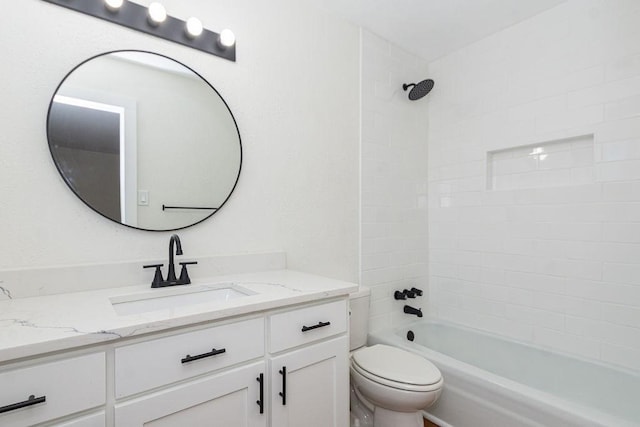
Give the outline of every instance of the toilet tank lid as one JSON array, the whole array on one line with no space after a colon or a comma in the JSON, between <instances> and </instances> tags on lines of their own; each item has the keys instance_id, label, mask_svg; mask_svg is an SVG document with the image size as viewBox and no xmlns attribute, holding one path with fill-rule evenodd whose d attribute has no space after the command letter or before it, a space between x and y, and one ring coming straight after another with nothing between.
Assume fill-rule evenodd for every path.
<instances>
[{"instance_id":1,"label":"toilet tank lid","mask_svg":"<svg viewBox=\"0 0 640 427\"><path fill-rule=\"evenodd\" d=\"M420 356L402 349L380 344L364 348L356 351L351 355L354 363L364 370L374 375L391 381L414 385L429 385L434 384L440 381L442 376L438 368L426 359Z\"/></svg>"},{"instance_id":2,"label":"toilet tank lid","mask_svg":"<svg viewBox=\"0 0 640 427\"><path fill-rule=\"evenodd\" d=\"M367 287L360 285L358 291L353 292L349 294L349 298L351 299L365 297L370 295L370 289Z\"/></svg>"}]
</instances>

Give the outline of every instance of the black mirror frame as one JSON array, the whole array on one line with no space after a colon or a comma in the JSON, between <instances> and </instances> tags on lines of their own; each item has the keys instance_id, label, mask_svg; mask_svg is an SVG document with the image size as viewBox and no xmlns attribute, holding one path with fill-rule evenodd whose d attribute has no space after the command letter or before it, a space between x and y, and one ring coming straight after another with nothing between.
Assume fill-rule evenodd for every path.
<instances>
[{"instance_id":1,"label":"black mirror frame","mask_svg":"<svg viewBox=\"0 0 640 427\"><path fill-rule=\"evenodd\" d=\"M163 232L180 230L194 226L210 218L222 208L227 202L235 190L239 180L242 169L243 153L241 136L237 122L234 115L226 101L221 95L204 77L194 70L181 62L170 57L159 53L142 50L132 49L124 49L105 52L93 56L83 61L77 65L67 73L57 86L51 98L47 112L46 126L47 144L51 155L51 159L64 182L67 186L76 196L81 201L92 210L108 220L129 228L142 231ZM93 207L78 194L68 181L60 167L56 161L49 137L49 121L54 99L61 87L69 76L84 64L99 57L119 52L136 52L157 55L178 63L193 73L205 83L217 94L224 104L228 111L234 124L238 137L238 141L240 152L238 171L235 181L229 193L222 203L209 215L200 220L182 227L165 229L150 229L133 226L115 220L105 215Z\"/></svg>"}]
</instances>

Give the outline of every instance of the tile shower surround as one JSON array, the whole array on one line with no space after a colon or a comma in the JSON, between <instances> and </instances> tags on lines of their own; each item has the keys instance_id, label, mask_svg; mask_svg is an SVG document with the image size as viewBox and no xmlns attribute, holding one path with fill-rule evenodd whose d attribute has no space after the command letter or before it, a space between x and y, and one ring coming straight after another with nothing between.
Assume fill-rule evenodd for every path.
<instances>
[{"instance_id":1,"label":"tile shower surround","mask_svg":"<svg viewBox=\"0 0 640 427\"><path fill-rule=\"evenodd\" d=\"M426 310L427 294L427 142L427 98L414 102L408 100L407 93L402 90L402 83L414 83L429 77L426 63L363 29L361 35L361 264L361 284L371 287L370 330L377 330L412 321L416 318L402 312L404 303ZM393 291L414 287L425 290L424 296L402 302L393 300Z\"/></svg>"},{"instance_id":2,"label":"tile shower surround","mask_svg":"<svg viewBox=\"0 0 640 427\"><path fill-rule=\"evenodd\" d=\"M570 1L429 64L430 73L438 88L429 101L429 276L431 311L438 317L512 337L512 338L634 369L640 369L640 26L640 3L631 1ZM576 137L593 134L593 151L580 153L585 162L593 161L592 168L520 185L500 185L487 189L487 155L519 147Z\"/></svg>"},{"instance_id":3,"label":"tile shower surround","mask_svg":"<svg viewBox=\"0 0 640 427\"><path fill-rule=\"evenodd\" d=\"M594 182L594 148L593 135L586 135L577 137L543 142L532 145L488 152L487 157L487 190L504 190L589 184Z\"/></svg>"}]
</instances>

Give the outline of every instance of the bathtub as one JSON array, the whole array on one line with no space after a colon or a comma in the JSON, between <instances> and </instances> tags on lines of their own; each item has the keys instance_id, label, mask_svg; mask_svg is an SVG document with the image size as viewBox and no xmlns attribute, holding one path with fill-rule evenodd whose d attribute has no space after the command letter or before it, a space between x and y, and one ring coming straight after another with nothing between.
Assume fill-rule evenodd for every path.
<instances>
[{"instance_id":1,"label":"bathtub","mask_svg":"<svg viewBox=\"0 0 640 427\"><path fill-rule=\"evenodd\" d=\"M422 355L436 365L444 376L445 385L441 399L424 413L428 419L442 426L468 427L485 427L550 426L567 427L603 426L612 427L640 426L640 374L621 370L512 341L472 329L434 320L424 320L399 329L369 334L369 344L381 343L397 346ZM406 338L409 329L415 334L413 343Z\"/></svg>"}]
</instances>

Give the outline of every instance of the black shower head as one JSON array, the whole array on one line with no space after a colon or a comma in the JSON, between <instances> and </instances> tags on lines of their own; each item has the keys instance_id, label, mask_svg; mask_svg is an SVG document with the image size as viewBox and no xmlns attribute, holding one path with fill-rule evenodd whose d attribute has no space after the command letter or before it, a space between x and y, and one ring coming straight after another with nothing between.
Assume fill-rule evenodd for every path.
<instances>
[{"instance_id":1,"label":"black shower head","mask_svg":"<svg viewBox=\"0 0 640 427\"><path fill-rule=\"evenodd\" d=\"M410 87L412 87L409 93L409 99L413 101L420 99L426 95L431 91L434 86L434 81L431 79L427 79L415 84L403 84L403 88L405 91Z\"/></svg>"}]
</instances>

